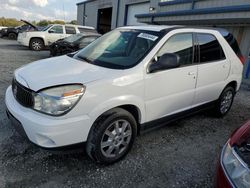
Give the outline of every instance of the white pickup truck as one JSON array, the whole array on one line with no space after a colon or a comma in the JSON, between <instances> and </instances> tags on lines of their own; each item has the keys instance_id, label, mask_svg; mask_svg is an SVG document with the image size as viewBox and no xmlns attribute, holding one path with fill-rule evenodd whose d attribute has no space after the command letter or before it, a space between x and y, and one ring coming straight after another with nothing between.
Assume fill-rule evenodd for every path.
<instances>
[{"instance_id":1,"label":"white pickup truck","mask_svg":"<svg viewBox=\"0 0 250 188\"><path fill-rule=\"evenodd\" d=\"M45 47L58 40L66 37L73 34L80 33L87 33L91 32L91 33L95 32L96 34L96 30L92 27L75 25L68 25L52 24L54 25L49 25L42 30L40 31L24 32L19 34L17 39L20 44L24 46L26 46L33 50L38 51L43 50Z\"/></svg>"}]
</instances>

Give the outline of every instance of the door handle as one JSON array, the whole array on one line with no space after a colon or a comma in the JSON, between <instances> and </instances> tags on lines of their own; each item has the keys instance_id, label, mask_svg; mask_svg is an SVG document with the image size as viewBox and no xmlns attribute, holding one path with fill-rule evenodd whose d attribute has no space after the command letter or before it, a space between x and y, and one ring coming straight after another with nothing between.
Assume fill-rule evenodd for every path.
<instances>
[{"instance_id":1,"label":"door handle","mask_svg":"<svg viewBox=\"0 0 250 188\"><path fill-rule=\"evenodd\" d=\"M195 75L195 72L189 72L188 75L191 75L189 76L194 75Z\"/></svg>"}]
</instances>

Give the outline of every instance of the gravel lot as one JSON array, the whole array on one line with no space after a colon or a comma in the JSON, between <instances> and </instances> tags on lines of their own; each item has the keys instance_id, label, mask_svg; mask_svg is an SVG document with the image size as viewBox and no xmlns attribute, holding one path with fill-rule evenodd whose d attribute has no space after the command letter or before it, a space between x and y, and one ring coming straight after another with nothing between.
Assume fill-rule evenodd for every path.
<instances>
[{"instance_id":1,"label":"gravel lot","mask_svg":"<svg viewBox=\"0 0 250 188\"><path fill-rule=\"evenodd\" d=\"M126 158L120 162L110 166L102 166L94 164L86 155L83 149L68 151L53 152L40 149L30 143L19 136L11 126L5 113L4 95L6 89L11 82L13 71L20 66L39 59L48 58L50 54L46 51L40 52L34 52L30 51L26 48L18 46L17 42L0 39L0 68L1 72L0 87L0 187L140 187L212 187L214 179L216 163L220 150L233 130L243 124L246 120L250 119L250 87L245 84L237 95L231 111L224 119L217 119L203 113L194 116L142 135L138 137L132 150Z\"/></svg>"}]
</instances>

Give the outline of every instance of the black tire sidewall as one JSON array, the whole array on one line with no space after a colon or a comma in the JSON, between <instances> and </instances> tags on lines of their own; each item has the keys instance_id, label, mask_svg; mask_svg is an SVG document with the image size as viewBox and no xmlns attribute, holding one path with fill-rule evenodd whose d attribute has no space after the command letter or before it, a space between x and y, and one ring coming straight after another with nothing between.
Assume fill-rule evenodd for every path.
<instances>
[{"instance_id":1,"label":"black tire sidewall","mask_svg":"<svg viewBox=\"0 0 250 188\"><path fill-rule=\"evenodd\" d=\"M90 144L92 145L91 151L88 152L89 155L91 155L90 157L99 163L106 164L111 164L120 160L124 157L126 156L126 155L131 149L137 134L136 123L136 122L133 116L128 112L127 111L118 109L118 110L113 112L112 114L107 117L96 122L94 129L91 132L88 140L87 145ZM119 119L128 121L130 123L132 131L132 134L130 142L127 148L123 152L121 155L114 158L108 158L102 154L101 147L101 141L103 137L103 135L105 131L111 124Z\"/></svg>"},{"instance_id":2,"label":"black tire sidewall","mask_svg":"<svg viewBox=\"0 0 250 188\"><path fill-rule=\"evenodd\" d=\"M9 33L8 38L12 40L13 40L17 39L17 35L14 33Z\"/></svg>"},{"instance_id":3,"label":"black tire sidewall","mask_svg":"<svg viewBox=\"0 0 250 188\"><path fill-rule=\"evenodd\" d=\"M221 94L216 107L216 114L221 117L225 116L230 110L232 106L234 100L235 94L235 89L233 87L229 86L230 87L226 87ZM228 91L232 91L233 96L229 109L224 113L222 113L220 109L221 107L221 103L224 96Z\"/></svg>"}]
</instances>

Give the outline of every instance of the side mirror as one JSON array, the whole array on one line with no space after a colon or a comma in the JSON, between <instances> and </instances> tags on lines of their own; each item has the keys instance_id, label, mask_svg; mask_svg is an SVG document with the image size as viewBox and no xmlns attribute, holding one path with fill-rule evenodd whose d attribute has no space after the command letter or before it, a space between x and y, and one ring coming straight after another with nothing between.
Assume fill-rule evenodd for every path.
<instances>
[{"instance_id":1,"label":"side mirror","mask_svg":"<svg viewBox=\"0 0 250 188\"><path fill-rule=\"evenodd\" d=\"M55 30L51 29L47 32L51 33L55 33Z\"/></svg>"},{"instance_id":2,"label":"side mirror","mask_svg":"<svg viewBox=\"0 0 250 188\"><path fill-rule=\"evenodd\" d=\"M176 68L180 67L180 58L177 54L171 53L165 53L167 54L163 54L155 63L151 64L149 68L149 72L152 73L164 70Z\"/></svg>"}]
</instances>

